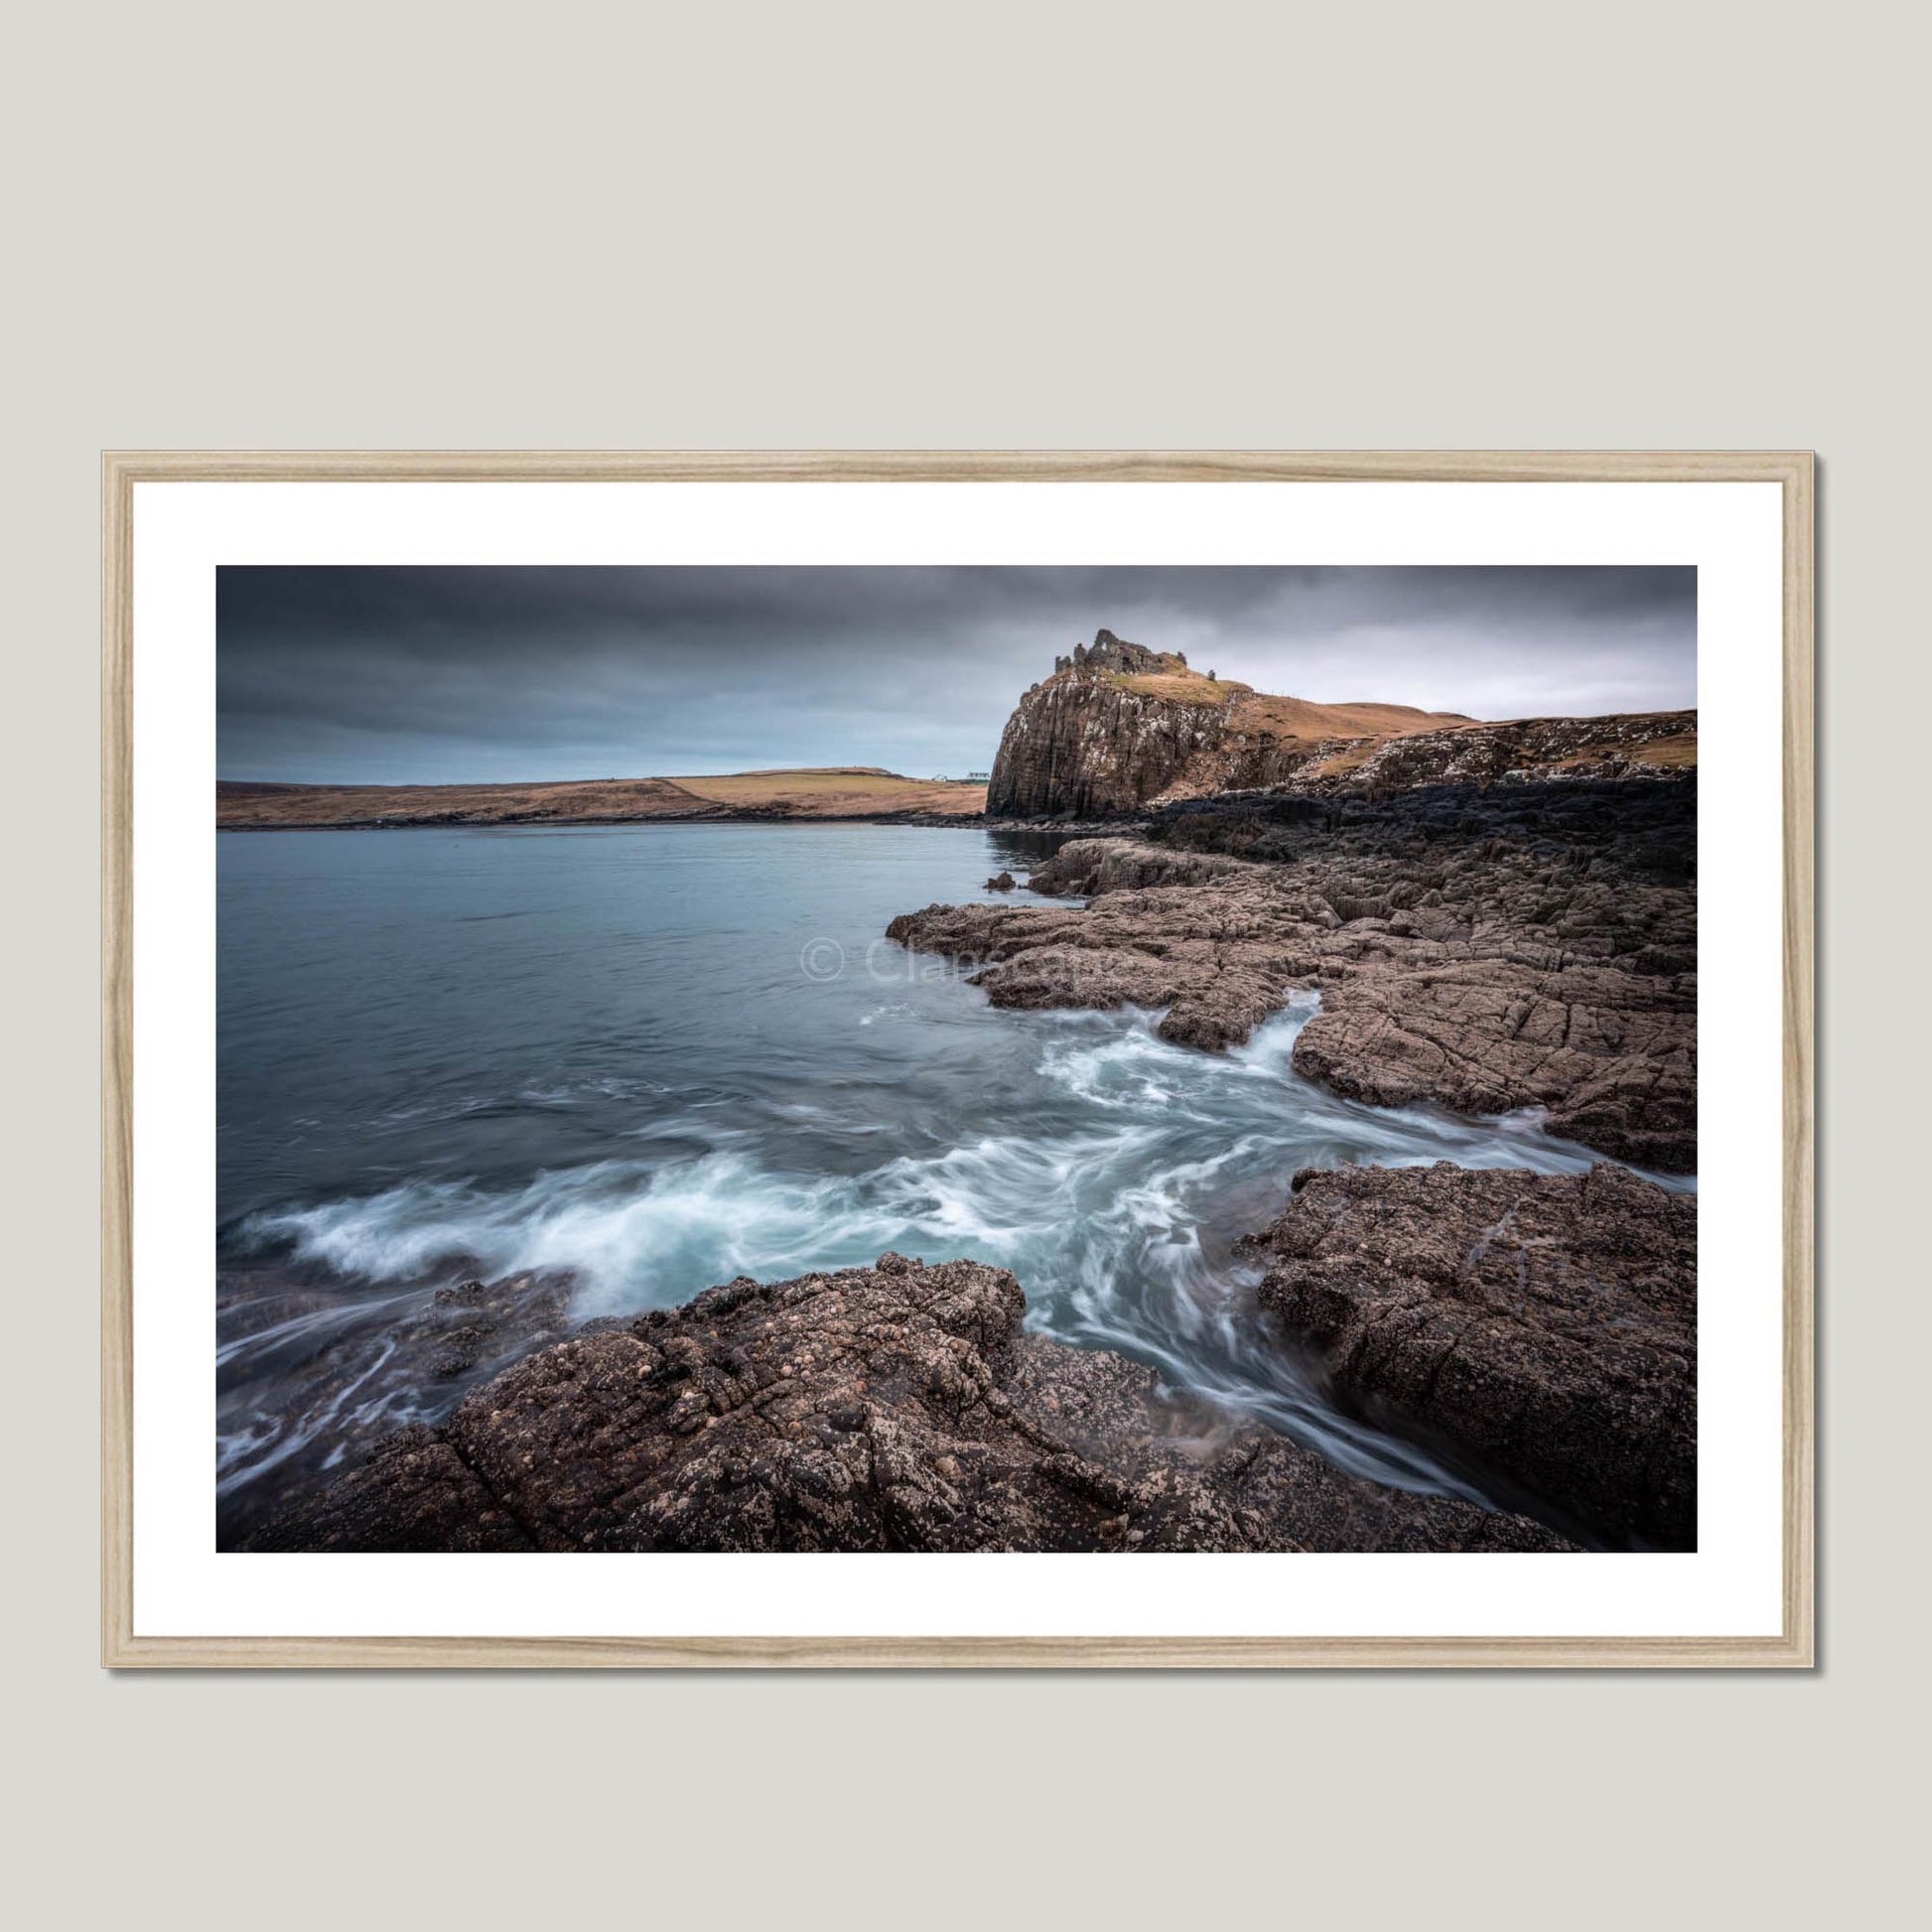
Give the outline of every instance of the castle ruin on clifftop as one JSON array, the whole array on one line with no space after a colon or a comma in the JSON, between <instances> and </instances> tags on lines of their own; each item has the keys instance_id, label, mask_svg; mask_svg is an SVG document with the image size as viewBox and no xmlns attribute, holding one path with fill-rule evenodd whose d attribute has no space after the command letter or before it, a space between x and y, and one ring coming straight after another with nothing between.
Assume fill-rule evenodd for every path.
<instances>
[{"instance_id":1,"label":"castle ruin on clifftop","mask_svg":"<svg viewBox=\"0 0 1932 1932\"><path fill-rule=\"evenodd\" d=\"M1187 669L1184 652L1157 652L1143 645L1119 639L1112 631L1104 627L1097 630L1092 646L1076 645L1071 655L1055 656L1054 674L1073 669L1085 669L1132 674L1141 674Z\"/></svg>"}]
</instances>

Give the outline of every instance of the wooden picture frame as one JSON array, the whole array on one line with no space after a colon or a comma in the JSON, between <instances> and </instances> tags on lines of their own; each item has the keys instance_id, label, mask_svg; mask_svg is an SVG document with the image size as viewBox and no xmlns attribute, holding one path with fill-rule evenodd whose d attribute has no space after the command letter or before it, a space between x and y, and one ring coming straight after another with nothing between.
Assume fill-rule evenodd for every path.
<instances>
[{"instance_id":1,"label":"wooden picture frame","mask_svg":"<svg viewBox=\"0 0 1932 1932\"><path fill-rule=\"evenodd\" d=\"M107 452L102 461L102 1081L101 1658L107 1668L609 1668L613 1667L1070 1668L1809 1667L1814 1661L1813 878L1813 457L1807 452L1151 453L1039 452ZM135 490L147 483L628 483L647 482L1141 482L1773 483L1783 502L1783 1316L1782 1629L1774 1636L1725 1637L280 1637L144 1635L134 1628L133 1149L133 648Z\"/></svg>"}]
</instances>

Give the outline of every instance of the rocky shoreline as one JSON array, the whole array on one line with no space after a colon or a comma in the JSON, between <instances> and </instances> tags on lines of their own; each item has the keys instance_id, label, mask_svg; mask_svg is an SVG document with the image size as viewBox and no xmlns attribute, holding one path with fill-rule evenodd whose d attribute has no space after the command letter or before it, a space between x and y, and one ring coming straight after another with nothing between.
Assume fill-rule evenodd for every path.
<instances>
[{"instance_id":1,"label":"rocky shoreline","mask_svg":"<svg viewBox=\"0 0 1932 1932\"><path fill-rule=\"evenodd\" d=\"M315 1551L1549 1551L1572 1546L1530 1518L1357 1481L1286 1439L1166 1397L1152 1371L1110 1352L1073 1348L1024 1331L1024 1294L1011 1274L964 1260L931 1266L888 1253L874 1266L763 1286L746 1279L706 1291L682 1309L598 1324L529 1356L469 1397L441 1430L408 1429L387 1440L359 1468L255 1536L252 1549Z\"/></svg>"},{"instance_id":2,"label":"rocky shoreline","mask_svg":"<svg viewBox=\"0 0 1932 1932\"><path fill-rule=\"evenodd\" d=\"M1433 1102L1471 1116L1544 1109L1548 1131L1642 1169L1684 1173L1696 1170L1695 773L1669 778L1421 789L1382 801L1264 794L1178 803L1155 818L1145 839L1071 840L1030 880L1035 893L1086 898L1086 907L936 905L895 919L888 933L905 946L970 962L995 1007L1166 1009L1159 1032L1173 1042L1218 1050L1240 1042L1298 993L1318 992L1322 1007L1296 1043L1296 1068L1350 1098L1388 1107Z\"/></svg>"},{"instance_id":3,"label":"rocky shoreline","mask_svg":"<svg viewBox=\"0 0 1932 1932\"><path fill-rule=\"evenodd\" d=\"M1315 1356L1338 1405L1445 1449L1525 1515L1359 1482L1286 1438L1166 1392L1149 1368L1026 1332L1024 1288L1009 1274L961 1258L929 1266L888 1254L874 1268L711 1289L681 1309L588 1327L523 1357L471 1395L440 1430L405 1430L328 1489L256 1533L253 1547L290 1549L1435 1550L1696 1547L1696 1201L1606 1161L1580 1177L1457 1169L1307 1171L1251 1250L1266 1269L1259 1315ZM1168 1038L1213 1051L1235 1044L1299 993L1321 998L1295 1048L1297 1069L1356 1099L1484 1114L1539 1108L1551 1130L1633 1167L1688 1173L1696 1165L1695 773L1675 776L1418 788L1385 800L1275 793L1173 802L1150 815L1144 835L1069 841L1030 882L1085 905L936 905L892 921L900 944L969 961L996 1007L1160 1007Z\"/></svg>"}]
</instances>

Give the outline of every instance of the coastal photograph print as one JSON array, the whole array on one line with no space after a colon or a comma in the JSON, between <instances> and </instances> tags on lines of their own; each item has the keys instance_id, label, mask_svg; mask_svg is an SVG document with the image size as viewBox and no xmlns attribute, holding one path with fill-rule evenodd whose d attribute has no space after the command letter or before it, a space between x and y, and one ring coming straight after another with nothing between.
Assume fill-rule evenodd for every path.
<instances>
[{"instance_id":1,"label":"coastal photograph print","mask_svg":"<svg viewBox=\"0 0 1932 1932\"><path fill-rule=\"evenodd\" d=\"M1801 1662L1809 1660L1809 1464L1808 1029L1791 1078L1792 894L1810 894L1808 804L1795 853L1787 738L1808 732L1808 459L1684 458L1567 463L1574 475L1334 476L1335 459L1237 459L1201 478L938 459L613 460L532 490L427 457L385 481L325 461L109 459L109 752L131 726L139 871L108 841L138 950L109 918L109 1182L132 1126L131 1219L108 1222L106 1517L109 1662Z\"/></svg>"}]
</instances>

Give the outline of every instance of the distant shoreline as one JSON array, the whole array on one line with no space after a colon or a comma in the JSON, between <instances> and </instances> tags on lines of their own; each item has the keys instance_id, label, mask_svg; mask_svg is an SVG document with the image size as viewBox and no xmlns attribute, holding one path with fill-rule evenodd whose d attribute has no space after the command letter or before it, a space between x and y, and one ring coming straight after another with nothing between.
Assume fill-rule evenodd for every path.
<instances>
[{"instance_id":1,"label":"distant shoreline","mask_svg":"<svg viewBox=\"0 0 1932 1932\"><path fill-rule=\"evenodd\" d=\"M781 813L754 810L707 813L617 816L509 816L493 818L439 818L345 820L296 820L277 822L216 822L215 831L244 833L361 831L547 829L747 825L894 825L943 829L950 828L1077 831L1091 827L1047 825L1028 820L990 820L982 813ZM1110 822L1105 829L1119 831L1122 825Z\"/></svg>"},{"instance_id":2,"label":"distant shoreline","mask_svg":"<svg viewBox=\"0 0 1932 1932\"><path fill-rule=\"evenodd\" d=\"M895 822L977 820L985 814L986 783L943 778L917 779L880 767L847 765L686 776L433 784L305 784L236 780L216 781L215 814L217 829L391 829L415 825L585 824L885 820Z\"/></svg>"}]
</instances>

